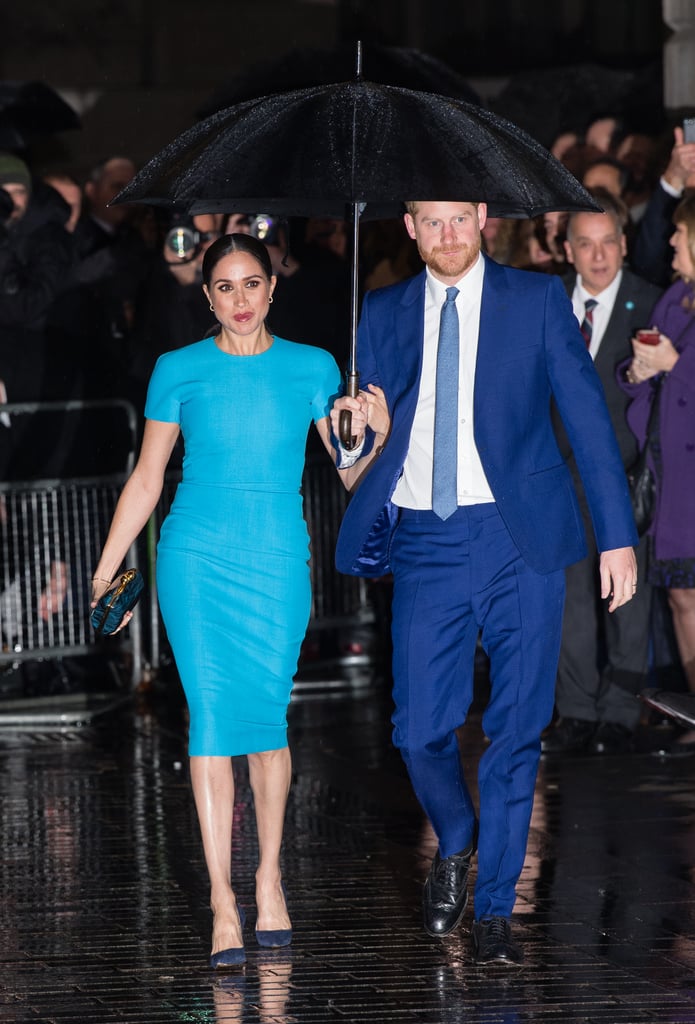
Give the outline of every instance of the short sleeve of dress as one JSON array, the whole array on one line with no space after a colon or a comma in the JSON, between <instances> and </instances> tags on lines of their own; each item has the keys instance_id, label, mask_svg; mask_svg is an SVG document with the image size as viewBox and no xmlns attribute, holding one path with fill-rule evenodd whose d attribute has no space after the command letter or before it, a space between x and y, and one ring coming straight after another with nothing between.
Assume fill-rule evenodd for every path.
<instances>
[{"instance_id":1,"label":"short sleeve of dress","mask_svg":"<svg viewBox=\"0 0 695 1024\"><path fill-rule=\"evenodd\" d=\"M175 372L177 360L169 358L177 353L166 353L158 359L149 382L145 407L145 418L152 420L173 423L180 423L180 378Z\"/></svg>"},{"instance_id":2,"label":"short sleeve of dress","mask_svg":"<svg viewBox=\"0 0 695 1024\"><path fill-rule=\"evenodd\" d=\"M341 387L341 375L335 360L331 354L324 350L316 349L317 353L320 357L317 368L317 388L312 401L312 415L315 423L328 416L334 402L339 395Z\"/></svg>"}]
</instances>

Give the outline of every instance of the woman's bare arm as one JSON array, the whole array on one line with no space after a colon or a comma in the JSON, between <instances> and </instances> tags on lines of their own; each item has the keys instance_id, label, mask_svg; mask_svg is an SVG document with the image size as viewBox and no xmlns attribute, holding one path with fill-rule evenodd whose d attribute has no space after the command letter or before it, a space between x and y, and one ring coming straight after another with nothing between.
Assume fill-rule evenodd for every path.
<instances>
[{"instance_id":1,"label":"woman's bare arm","mask_svg":"<svg viewBox=\"0 0 695 1024\"><path fill-rule=\"evenodd\" d=\"M99 561L93 572L92 598L94 602L108 589L109 581L114 579L130 547L146 524L160 497L162 491L165 471L179 432L179 424L147 420L145 426L140 454L135 467L124 487L116 507L108 535Z\"/></svg>"}]
</instances>

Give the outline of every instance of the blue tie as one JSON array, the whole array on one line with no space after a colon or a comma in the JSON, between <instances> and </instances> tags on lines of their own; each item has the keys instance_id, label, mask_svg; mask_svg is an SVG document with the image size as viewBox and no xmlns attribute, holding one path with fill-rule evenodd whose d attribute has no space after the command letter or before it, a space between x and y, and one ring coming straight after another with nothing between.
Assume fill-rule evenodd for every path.
<instances>
[{"instance_id":1,"label":"blue tie","mask_svg":"<svg viewBox=\"0 0 695 1024\"><path fill-rule=\"evenodd\" d=\"M443 521L451 516L457 507L457 457L459 366L459 326L455 300L460 291L454 286L446 288L447 297L441 311L436 373L432 501L433 510Z\"/></svg>"}]
</instances>

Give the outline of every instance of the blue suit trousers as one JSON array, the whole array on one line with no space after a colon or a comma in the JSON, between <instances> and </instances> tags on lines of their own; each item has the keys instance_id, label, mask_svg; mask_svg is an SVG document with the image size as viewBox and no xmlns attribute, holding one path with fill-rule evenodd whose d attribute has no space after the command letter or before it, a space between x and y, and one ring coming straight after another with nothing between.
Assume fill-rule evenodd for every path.
<instances>
[{"instance_id":1,"label":"blue suit trousers","mask_svg":"<svg viewBox=\"0 0 695 1024\"><path fill-rule=\"evenodd\" d=\"M494 503L461 507L445 522L429 511L402 510L390 550L394 582L393 611L394 743L401 751L417 797L435 831L443 858L459 852L472 841L476 817L474 801L463 773L456 731L465 721L473 696L474 658L478 634L490 660L490 698L483 716L483 728L489 743L479 763L478 780L479 825L478 860L474 907L476 917L511 915L516 896L515 887L523 867L540 752L540 734L552 716L556 673L561 639L564 596L564 570L540 575L523 561Z\"/></svg>"}]
</instances>

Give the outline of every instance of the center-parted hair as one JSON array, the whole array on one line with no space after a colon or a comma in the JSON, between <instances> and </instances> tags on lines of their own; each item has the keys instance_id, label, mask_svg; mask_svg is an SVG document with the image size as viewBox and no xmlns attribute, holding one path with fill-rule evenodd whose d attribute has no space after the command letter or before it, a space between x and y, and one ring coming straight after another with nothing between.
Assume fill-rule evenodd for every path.
<instances>
[{"instance_id":1,"label":"center-parted hair","mask_svg":"<svg viewBox=\"0 0 695 1024\"><path fill-rule=\"evenodd\" d=\"M209 288L215 268L220 261L228 255L240 252L249 255L257 261L263 274L269 282L273 275L271 260L265 245L251 235L243 233L226 234L216 240L206 251L203 259L202 274L205 285Z\"/></svg>"}]
</instances>

